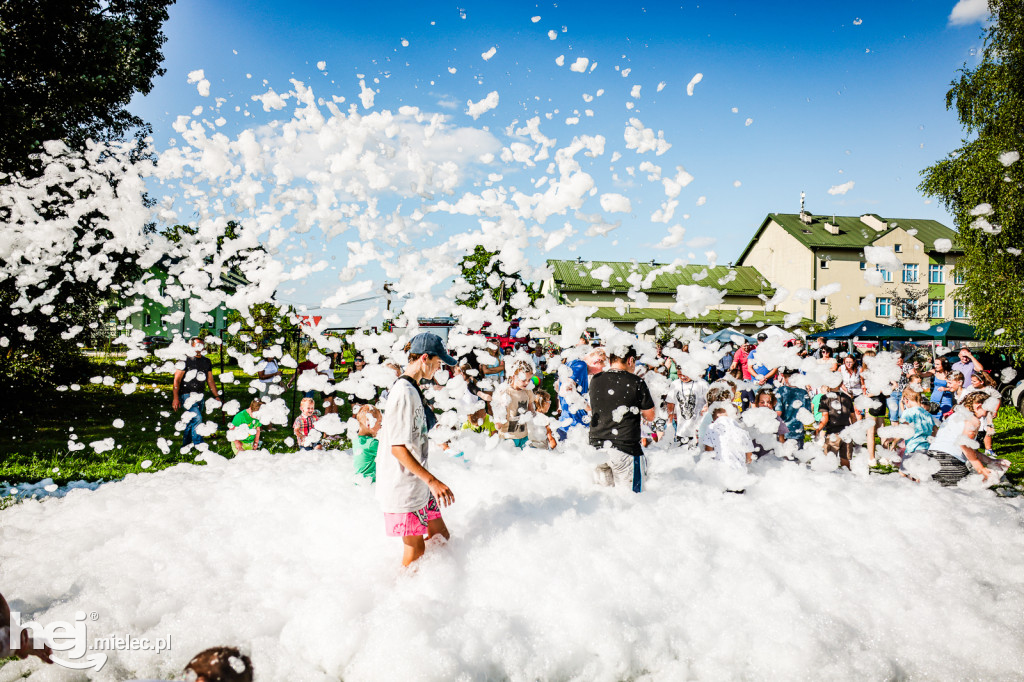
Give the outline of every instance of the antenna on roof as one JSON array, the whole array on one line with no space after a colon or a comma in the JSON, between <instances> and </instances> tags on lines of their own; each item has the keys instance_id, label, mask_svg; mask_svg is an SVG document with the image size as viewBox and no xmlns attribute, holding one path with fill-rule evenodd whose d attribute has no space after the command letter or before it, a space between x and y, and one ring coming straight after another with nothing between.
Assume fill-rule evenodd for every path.
<instances>
[{"instance_id":1,"label":"antenna on roof","mask_svg":"<svg viewBox=\"0 0 1024 682\"><path fill-rule=\"evenodd\" d=\"M806 225L810 225L813 221L812 216L806 212L805 207L805 192L801 190L800 196L801 200L800 205L800 209L799 220Z\"/></svg>"}]
</instances>

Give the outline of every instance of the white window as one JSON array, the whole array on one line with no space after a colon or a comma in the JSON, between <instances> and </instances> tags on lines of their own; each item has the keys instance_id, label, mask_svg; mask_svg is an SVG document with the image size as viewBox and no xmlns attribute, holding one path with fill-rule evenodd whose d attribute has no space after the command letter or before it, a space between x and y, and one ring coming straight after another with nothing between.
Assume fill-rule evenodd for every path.
<instances>
[{"instance_id":1,"label":"white window","mask_svg":"<svg viewBox=\"0 0 1024 682\"><path fill-rule=\"evenodd\" d=\"M895 244L894 247L894 252L897 253L901 253L903 249L901 244Z\"/></svg>"},{"instance_id":2,"label":"white window","mask_svg":"<svg viewBox=\"0 0 1024 682\"><path fill-rule=\"evenodd\" d=\"M862 271L867 269L867 263L862 261L863 262L860 262L859 266Z\"/></svg>"},{"instance_id":3,"label":"white window","mask_svg":"<svg viewBox=\"0 0 1024 682\"><path fill-rule=\"evenodd\" d=\"M964 283L964 277L962 273L958 272L954 275L954 284L959 285L965 284Z\"/></svg>"},{"instance_id":4,"label":"white window","mask_svg":"<svg viewBox=\"0 0 1024 682\"><path fill-rule=\"evenodd\" d=\"M943 318L944 304L943 299L929 299L928 309L930 318Z\"/></svg>"},{"instance_id":5,"label":"white window","mask_svg":"<svg viewBox=\"0 0 1024 682\"><path fill-rule=\"evenodd\" d=\"M893 277L892 272L880 267L876 266L876 267L882 274L882 281L885 283L893 283Z\"/></svg>"},{"instance_id":6,"label":"white window","mask_svg":"<svg viewBox=\"0 0 1024 682\"><path fill-rule=\"evenodd\" d=\"M902 283L917 283L919 274L918 269L918 264L904 264L903 268L902 279Z\"/></svg>"},{"instance_id":7,"label":"white window","mask_svg":"<svg viewBox=\"0 0 1024 682\"><path fill-rule=\"evenodd\" d=\"M879 317L887 318L891 316L891 298L885 297L876 298L876 316Z\"/></svg>"},{"instance_id":8,"label":"white window","mask_svg":"<svg viewBox=\"0 0 1024 682\"><path fill-rule=\"evenodd\" d=\"M954 318L959 319L967 319L967 308L966 304L962 302L956 301L954 304Z\"/></svg>"},{"instance_id":9,"label":"white window","mask_svg":"<svg viewBox=\"0 0 1024 682\"><path fill-rule=\"evenodd\" d=\"M944 270L942 265L938 264L929 264L929 284L944 284Z\"/></svg>"},{"instance_id":10,"label":"white window","mask_svg":"<svg viewBox=\"0 0 1024 682\"><path fill-rule=\"evenodd\" d=\"M829 266L829 260L825 258L821 258L823 259L820 259L820 268L823 269L827 269Z\"/></svg>"}]
</instances>

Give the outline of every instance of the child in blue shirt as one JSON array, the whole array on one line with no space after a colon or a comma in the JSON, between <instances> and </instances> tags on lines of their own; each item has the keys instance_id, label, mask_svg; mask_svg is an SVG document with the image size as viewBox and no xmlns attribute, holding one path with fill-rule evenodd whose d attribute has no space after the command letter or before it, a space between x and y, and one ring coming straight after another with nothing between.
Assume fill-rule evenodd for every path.
<instances>
[{"instance_id":1,"label":"child in blue shirt","mask_svg":"<svg viewBox=\"0 0 1024 682\"><path fill-rule=\"evenodd\" d=\"M804 424L798 419L798 414L801 409L811 410L811 400L806 389L791 385L791 377L799 370L787 368L781 371L781 378L782 384L775 391L777 402L776 412L785 424L787 428L785 439L795 442L798 449L802 449L804 444Z\"/></svg>"},{"instance_id":2,"label":"child in blue shirt","mask_svg":"<svg viewBox=\"0 0 1024 682\"><path fill-rule=\"evenodd\" d=\"M934 419L930 413L923 405L922 394L912 387L908 387L903 390L902 399L903 411L900 418L900 422L910 425L914 431L913 435L905 439L905 448L902 458L901 469L912 454L926 451L929 447L930 439L936 429Z\"/></svg>"}]
</instances>

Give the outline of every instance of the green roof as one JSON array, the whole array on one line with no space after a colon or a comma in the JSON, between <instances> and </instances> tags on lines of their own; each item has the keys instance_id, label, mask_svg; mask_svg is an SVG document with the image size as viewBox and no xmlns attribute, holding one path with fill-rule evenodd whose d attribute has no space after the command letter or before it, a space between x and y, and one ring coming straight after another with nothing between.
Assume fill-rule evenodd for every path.
<instances>
[{"instance_id":1,"label":"green roof","mask_svg":"<svg viewBox=\"0 0 1024 682\"><path fill-rule=\"evenodd\" d=\"M884 218L871 214L877 219L889 225L886 229L878 232L860 220L860 216L812 216L812 223L806 224L800 220L799 214L769 214L739 257L738 263L744 260L770 221L774 221L806 247L813 249L825 248L832 249L862 249L888 234L899 229L910 232L925 245L925 252L935 252L935 241L940 238L952 240L953 246L952 253L963 253L957 245L957 232L935 220L916 219ZM825 225L838 225L838 234L832 234L826 230Z\"/></svg>"},{"instance_id":2,"label":"green roof","mask_svg":"<svg viewBox=\"0 0 1024 682\"><path fill-rule=\"evenodd\" d=\"M666 264L626 262L547 260L548 265L552 267L555 285L560 291L616 293L626 291L634 287L645 293L676 294L678 285L698 285L726 290L727 295L756 296L762 294L774 296L774 290L767 281L755 268L748 266L729 267L725 266L709 267L705 265L678 266L656 274L648 286L644 286L649 274L655 270L670 267ZM605 278L595 278L590 272L606 266L611 270ZM701 273L706 271L706 275L701 278Z\"/></svg>"},{"instance_id":3,"label":"green roof","mask_svg":"<svg viewBox=\"0 0 1024 682\"><path fill-rule=\"evenodd\" d=\"M720 309L710 310L706 316L692 317L674 313L668 308L629 308L627 312L620 313L615 307L599 307L590 317L610 320L617 323L634 323L649 319L653 319L661 325L682 324L714 325L721 324L754 324L761 322L767 325L774 324L783 325L786 313L782 311L740 310L726 310ZM814 322L805 318L801 320L801 325L810 325Z\"/></svg>"}]
</instances>

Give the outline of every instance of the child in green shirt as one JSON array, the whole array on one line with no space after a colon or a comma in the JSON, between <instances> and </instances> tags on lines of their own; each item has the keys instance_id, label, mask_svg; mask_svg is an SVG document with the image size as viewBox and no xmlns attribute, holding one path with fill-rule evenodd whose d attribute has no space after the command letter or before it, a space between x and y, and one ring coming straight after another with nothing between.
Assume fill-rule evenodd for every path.
<instances>
[{"instance_id":1,"label":"child in green shirt","mask_svg":"<svg viewBox=\"0 0 1024 682\"><path fill-rule=\"evenodd\" d=\"M482 406L476 411L470 414L462 428L464 430L469 430L478 433L486 433L488 436L496 434L497 429L493 421L486 411L486 405L482 401L478 401Z\"/></svg>"},{"instance_id":2,"label":"child in green shirt","mask_svg":"<svg viewBox=\"0 0 1024 682\"><path fill-rule=\"evenodd\" d=\"M380 411L374 406L364 404L359 407L356 416L359 426L358 434L353 441L354 464L356 473L376 483L376 460L378 445L377 434L381 426L382 418Z\"/></svg>"},{"instance_id":3,"label":"child in green shirt","mask_svg":"<svg viewBox=\"0 0 1024 682\"><path fill-rule=\"evenodd\" d=\"M261 428L262 424L254 415L262 406L262 400L254 399L248 408L237 413L232 420L232 430L238 430L237 436L248 432L247 437L235 439L229 435L229 439L234 453L237 454L243 450L254 450L259 448Z\"/></svg>"}]
</instances>

